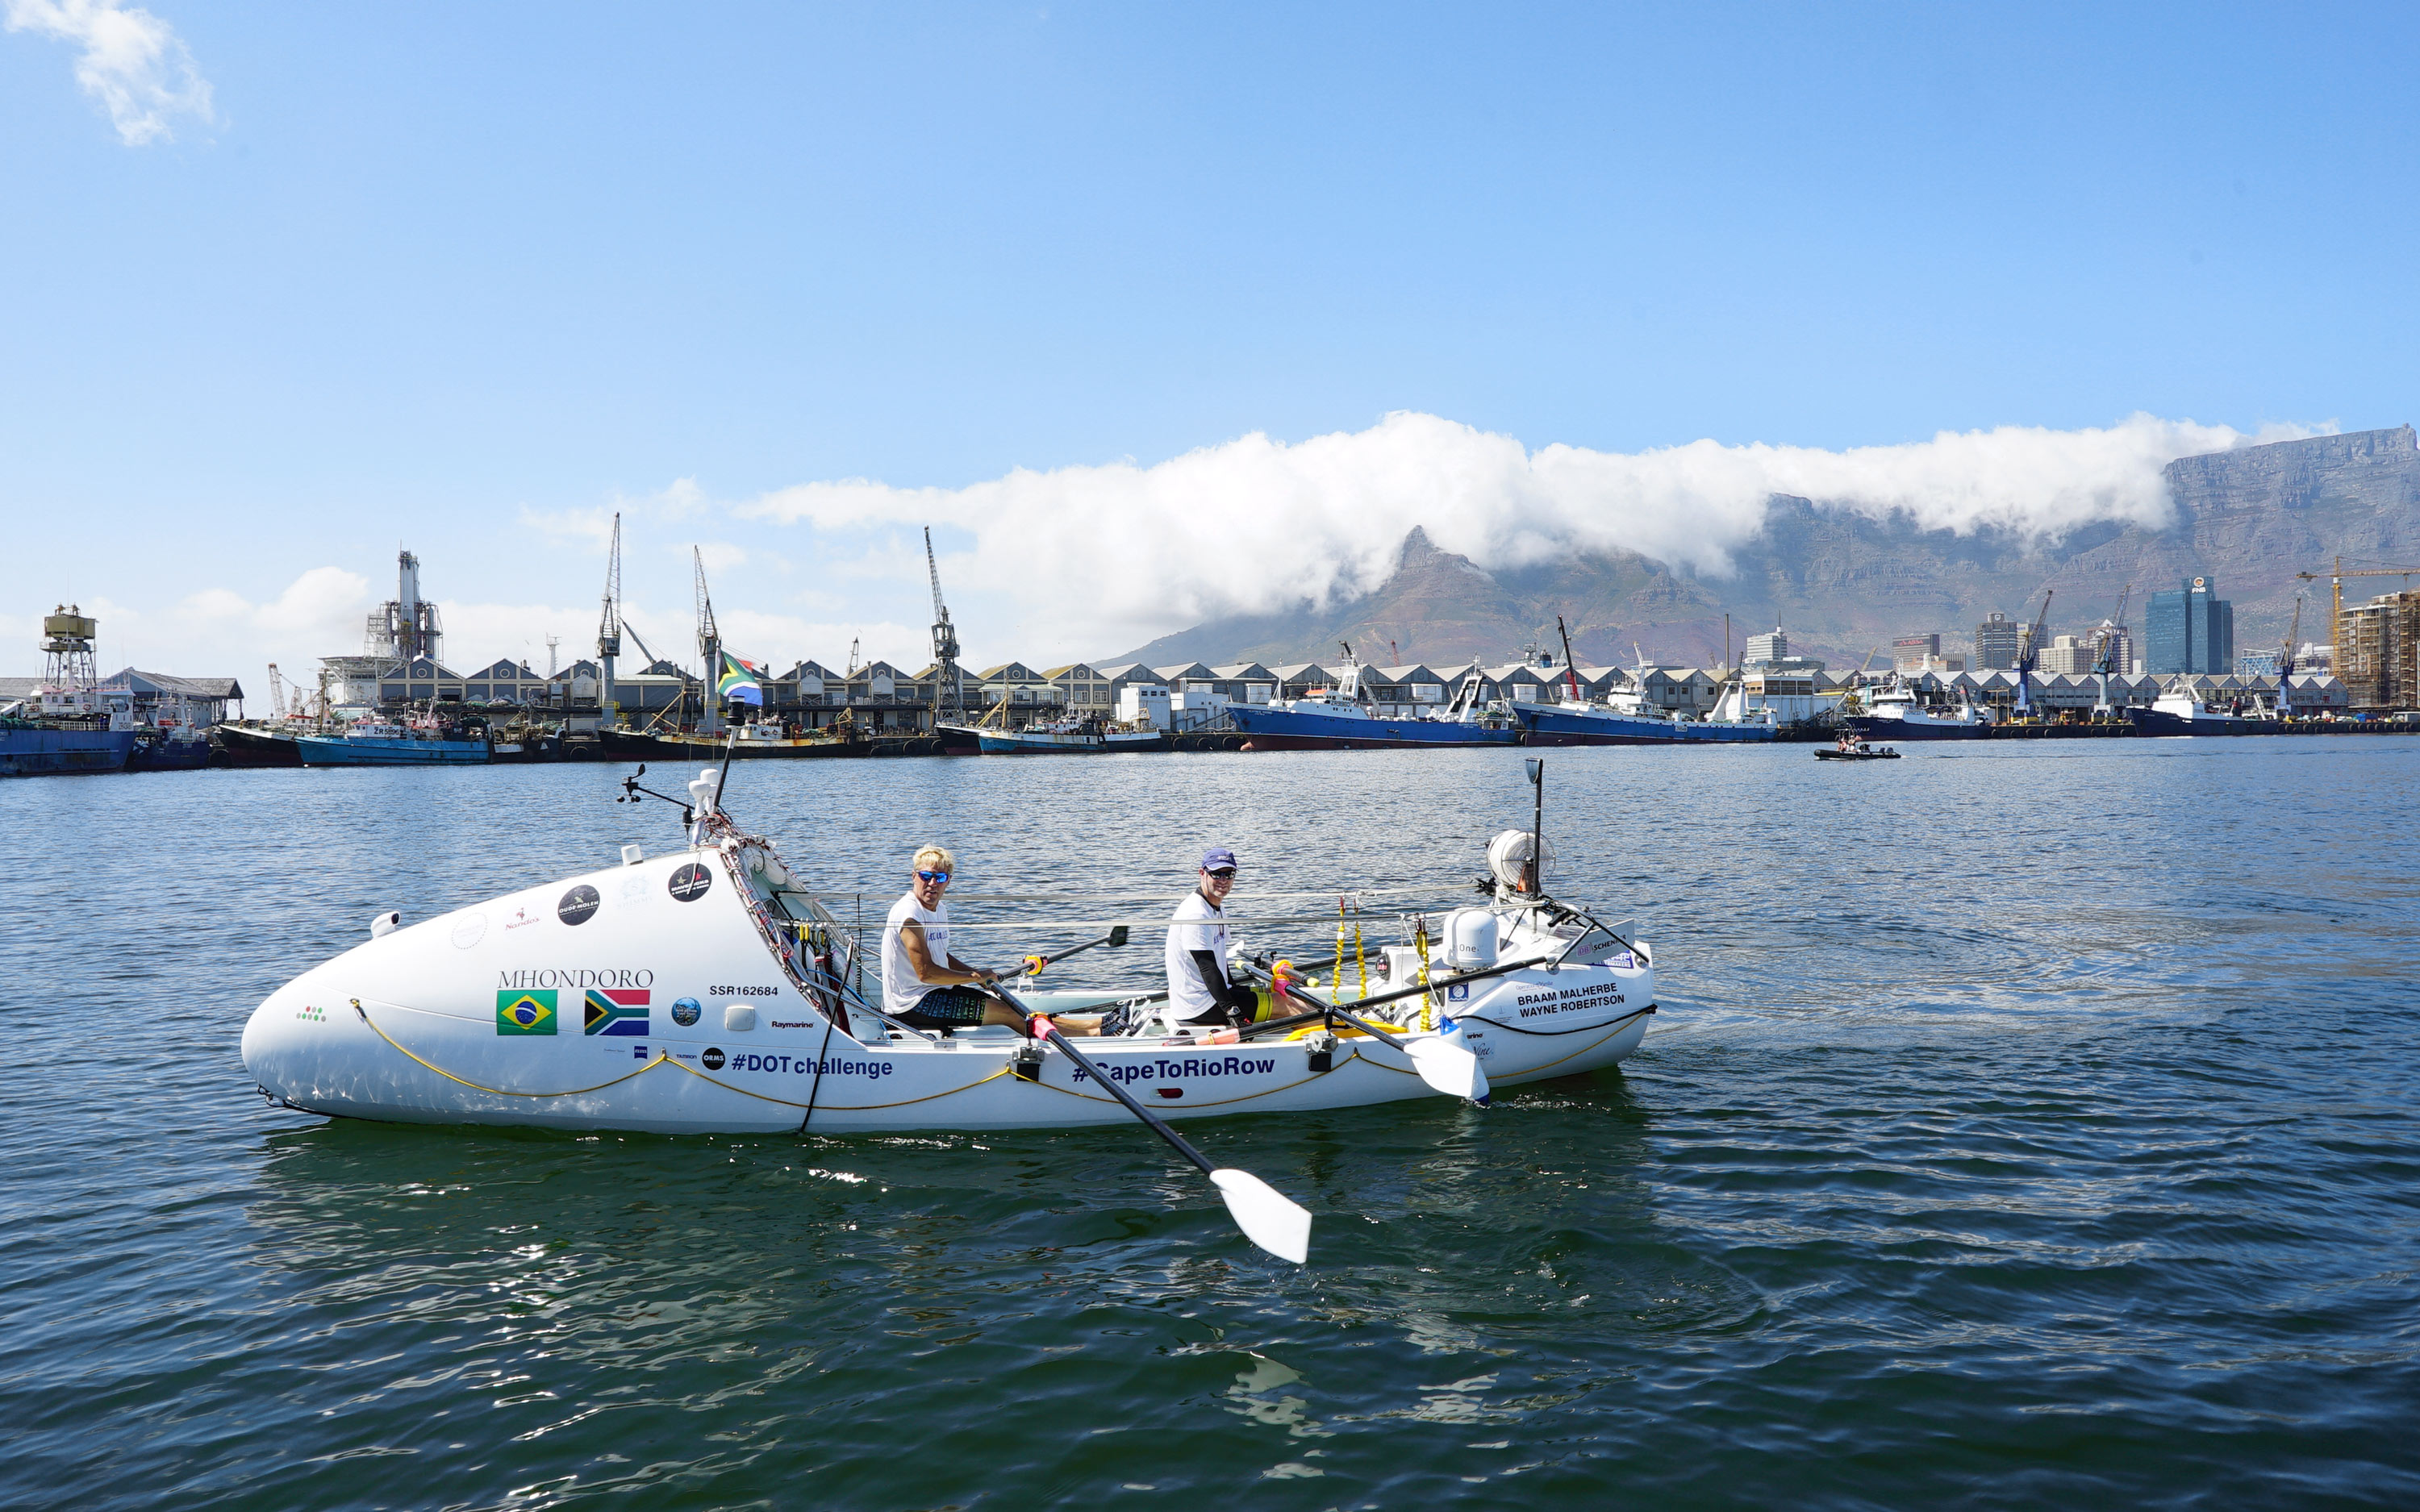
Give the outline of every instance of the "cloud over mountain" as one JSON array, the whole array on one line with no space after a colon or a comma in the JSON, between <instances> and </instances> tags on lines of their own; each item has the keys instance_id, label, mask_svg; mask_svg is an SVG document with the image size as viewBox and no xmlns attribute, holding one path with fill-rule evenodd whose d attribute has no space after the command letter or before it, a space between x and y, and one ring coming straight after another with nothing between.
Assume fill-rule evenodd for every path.
<instances>
[{"instance_id":1,"label":"cloud over mountain","mask_svg":"<svg viewBox=\"0 0 2420 1512\"><path fill-rule=\"evenodd\" d=\"M2064 430L2017 426L1938 435L1926 441L1838 450L1701 440L1628 455L1554 443L1531 452L1518 440L1427 414L1399 412L1364 430L1286 443L1257 433L1147 466L1127 462L1015 472L958 488L898 488L864 479L796 485L737 506L737 516L834 532L946 523L970 533L982 566L1054 607L1054 640L1068 648L1125 644L1202 619L1334 602L1373 590L1391 571L1405 532L1421 526L1439 548L1491 569L1527 566L1568 553L1630 550L1718 578L1731 570L1730 550L1756 533L1773 495L1792 495L1880 518L1901 514L1925 530L1998 528L2029 537L2054 537L2094 520L2159 526L2169 509L2161 469L2177 457L2332 429L2279 425L2257 433L2138 414L2108 427Z\"/></svg>"}]
</instances>

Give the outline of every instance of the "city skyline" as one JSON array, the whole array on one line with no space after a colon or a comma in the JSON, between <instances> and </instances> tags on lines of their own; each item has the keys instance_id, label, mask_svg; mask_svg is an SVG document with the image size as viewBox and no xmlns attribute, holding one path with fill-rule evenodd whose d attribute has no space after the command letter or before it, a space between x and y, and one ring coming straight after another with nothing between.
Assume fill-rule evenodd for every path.
<instances>
[{"instance_id":1,"label":"city skyline","mask_svg":"<svg viewBox=\"0 0 2420 1512\"><path fill-rule=\"evenodd\" d=\"M2330 27L2248 8L2182 30L2153 15L1722 10L1141 13L978 7L921 16L744 8L701 21L634 8L255 13L8 0L0 51L0 203L16 227L0 265L18 288L0 414L0 495L31 573L0 610L0 666L22 667L54 601L98 610L106 660L205 675L351 652L398 545L420 552L458 639L533 659L593 635L604 519L626 512L631 621L666 640L687 620L689 548L704 547L733 636L770 656L916 656L928 616L916 525L936 525L953 609L969 638L1029 658L1097 656L1199 620L1364 585L1411 524L1487 566L1610 542L1719 570L1767 490L2039 529L2156 514L2162 463L2242 440L2400 424L2414 409L2401 259L2415 211L2398 196L2341 196L2336 181L2392 178L2413 134L2397 64L2420 24L2395 9Z\"/></svg>"}]
</instances>

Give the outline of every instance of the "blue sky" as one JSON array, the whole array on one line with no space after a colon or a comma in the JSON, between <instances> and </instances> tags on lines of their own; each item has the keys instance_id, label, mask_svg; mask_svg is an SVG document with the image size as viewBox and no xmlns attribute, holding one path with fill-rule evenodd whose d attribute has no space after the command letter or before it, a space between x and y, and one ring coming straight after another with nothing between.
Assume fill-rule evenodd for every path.
<instances>
[{"instance_id":1,"label":"blue sky","mask_svg":"<svg viewBox=\"0 0 2420 1512\"><path fill-rule=\"evenodd\" d=\"M2411 9L1618 8L1086 8L126 7L158 53L128 55L96 0L0 0L0 499L17 551L0 608L0 665L31 668L33 618L58 597L106 605L103 655L172 671L256 675L258 661L349 651L402 542L453 617L458 664L594 634L599 512L625 507L633 609L654 641L681 639L690 544L713 548L717 601L771 656L918 654L926 612L914 525L934 519L975 659L1109 654L1202 613L1255 606L1287 531L1349 494L1307 580L1353 587L1411 522L1499 556L1533 484L1441 486L1478 447L1381 426L1404 411L1492 440L1638 457L1698 441L1869 454L1882 496L1936 435L2026 426L2066 437L2086 491L2128 510L2142 436L2104 456L2129 415L2232 428L2394 425L2413 418L2414 14ZM1652 541L1687 501L1622 492L1557 504L1605 539ZM1339 434L1362 440L1322 463L1225 468L1244 437L1284 448ZM850 478L885 485L840 511L799 498ZM1191 454L1190 482L1159 488L1155 469Z\"/></svg>"}]
</instances>

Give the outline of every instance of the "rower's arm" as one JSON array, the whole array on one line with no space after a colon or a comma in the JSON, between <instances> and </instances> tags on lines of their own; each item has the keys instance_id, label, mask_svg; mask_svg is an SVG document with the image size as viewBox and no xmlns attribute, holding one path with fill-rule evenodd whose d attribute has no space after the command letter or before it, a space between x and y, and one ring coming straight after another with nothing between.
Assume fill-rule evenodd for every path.
<instances>
[{"instance_id":1,"label":"rower's arm","mask_svg":"<svg viewBox=\"0 0 2420 1512\"><path fill-rule=\"evenodd\" d=\"M938 964L933 961L925 933L919 922L911 920L900 926L901 944L920 982L937 985L959 985L979 983L996 979L996 974L968 965L952 955L946 966Z\"/></svg>"},{"instance_id":2,"label":"rower's arm","mask_svg":"<svg viewBox=\"0 0 2420 1512\"><path fill-rule=\"evenodd\" d=\"M1188 952L1197 971L1214 998L1221 1007L1240 1011L1249 1016L1257 1011L1259 1000L1257 992L1230 981L1213 950L1196 949Z\"/></svg>"}]
</instances>

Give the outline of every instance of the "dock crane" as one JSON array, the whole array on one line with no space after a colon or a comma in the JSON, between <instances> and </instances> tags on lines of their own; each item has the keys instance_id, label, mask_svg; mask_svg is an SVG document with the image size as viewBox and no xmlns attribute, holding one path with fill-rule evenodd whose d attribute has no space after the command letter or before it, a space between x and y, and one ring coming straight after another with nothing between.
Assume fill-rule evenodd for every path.
<instances>
[{"instance_id":1,"label":"dock crane","mask_svg":"<svg viewBox=\"0 0 2420 1512\"><path fill-rule=\"evenodd\" d=\"M2278 657L2278 681L2274 702L2275 716L2281 722L2290 718L2290 678L2294 671L2295 656L2299 641L2299 623L2304 602L2303 595L2298 594L2291 623Z\"/></svg>"},{"instance_id":2,"label":"dock crane","mask_svg":"<svg viewBox=\"0 0 2420 1512\"><path fill-rule=\"evenodd\" d=\"M945 722L964 723L965 714L962 677L958 664L959 641L942 596L929 525L923 530L935 615L931 630L935 666L934 716L936 729Z\"/></svg>"},{"instance_id":3,"label":"dock crane","mask_svg":"<svg viewBox=\"0 0 2420 1512\"><path fill-rule=\"evenodd\" d=\"M610 729L616 725L618 712L614 686L615 664L621 649L620 592L620 527L618 511L613 517L597 647L601 674L599 707L601 726Z\"/></svg>"},{"instance_id":4,"label":"dock crane","mask_svg":"<svg viewBox=\"0 0 2420 1512\"><path fill-rule=\"evenodd\" d=\"M2094 670L2099 687L2099 701L2094 714L2104 718L2115 713L2108 697L2109 679L2117 673L2116 659L2121 638L2132 585L2130 581L2123 587L2114 613L2095 630Z\"/></svg>"},{"instance_id":5,"label":"dock crane","mask_svg":"<svg viewBox=\"0 0 2420 1512\"><path fill-rule=\"evenodd\" d=\"M693 546L696 633L702 664L701 700L705 708L698 727L702 733L720 733L718 701L713 692L720 671L720 639L712 609L701 548Z\"/></svg>"},{"instance_id":6,"label":"dock crane","mask_svg":"<svg viewBox=\"0 0 2420 1512\"><path fill-rule=\"evenodd\" d=\"M2016 660L2017 685L2014 712L2018 718L2029 717L2033 712L2029 690L2031 674L2039 657L2050 603L2055 590L2046 588L2042 604L2035 621L2024 630Z\"/></svg>"}]
</instances>

